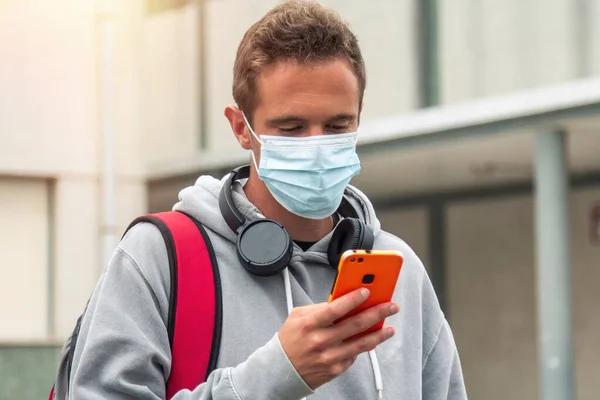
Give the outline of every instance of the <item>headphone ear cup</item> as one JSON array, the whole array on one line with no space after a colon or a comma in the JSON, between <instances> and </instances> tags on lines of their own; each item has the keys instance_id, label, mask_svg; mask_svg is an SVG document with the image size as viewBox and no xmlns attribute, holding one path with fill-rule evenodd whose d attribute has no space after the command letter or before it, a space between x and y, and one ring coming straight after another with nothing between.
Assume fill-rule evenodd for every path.
<instances>
[{"instance_id":1,"label":"headphone ear cup","mask_svg":"<svg viewBox=\"0 0 600 400\"><path fill-rule=\"evenodd\" d=\"M358 249L363 246L364 232L366 230L363 222L354 218L345 218L340 221L333 232L328 248L327 254L329 263L332 268L337 269L341 256L345 251L353 249Z\"/></svg>"},{"instance_id":2,"label":"headphone ear cup","mask_svg":"<svg viewBox=\"0 0 600 400\"><path fill-rule=\"evenodd\" d=\"M375 237L373 230L371 227L361 222L363 229L363 235L362 242L360 245L360 249L365 250L372 250L374 245Z\"/></svg>"},{"instance_id":3,"label":"headphone ear cup","mask_svg":"<svg viewBox=\"0 0 600 400\"><path fill-rule=\"evenodd\" d=\"M293 251L293 243L284 227L275 221L266 219L259 219L244 225L241 231L238 235L237 244L237 251L238 259L243 267L252 274L263 277L272 276L284 270L290 262Z\"/></svg>"}]
</instances>

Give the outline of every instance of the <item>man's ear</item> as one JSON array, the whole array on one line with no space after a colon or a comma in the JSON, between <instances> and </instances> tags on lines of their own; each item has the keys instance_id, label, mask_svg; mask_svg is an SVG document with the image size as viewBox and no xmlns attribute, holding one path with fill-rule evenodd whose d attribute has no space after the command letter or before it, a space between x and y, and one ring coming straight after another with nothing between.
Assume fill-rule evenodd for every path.
<instances>
[{"instance_id":1,"label":"man's ear","mask_svg":"<svg viewBox=\"0 0 600 400\"><path fill-rule=\"evenodd\" d=\"M241 110L234 106L230 105L225 107L224 114L229 122L236 139L245 150L251 150L252 148L250 134L244 120Z\"/></svg>"}]
</instances>

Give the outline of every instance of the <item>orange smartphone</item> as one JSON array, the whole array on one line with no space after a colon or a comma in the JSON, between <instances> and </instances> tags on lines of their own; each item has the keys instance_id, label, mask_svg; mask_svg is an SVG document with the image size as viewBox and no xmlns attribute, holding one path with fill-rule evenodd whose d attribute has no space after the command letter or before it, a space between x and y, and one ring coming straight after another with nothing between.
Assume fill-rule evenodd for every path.
<instances>
[{"instance_id":1,"label":"orange smartphone","mask_svg":"<svg viewBox=\"0 0 600 400\"><path fill-rule=\"evenodd\" d=\"M391 301L404 260L400 252L383 250L349 250L343 253L339 263L337 275L329 298L329 302L364 286L370 290L370 297L359 306L335 322L336 323L359 313L375 305ZM355 339L382 328L384 324L383 320L360 333L347 340Z\"/></svg>"}]
</instances>

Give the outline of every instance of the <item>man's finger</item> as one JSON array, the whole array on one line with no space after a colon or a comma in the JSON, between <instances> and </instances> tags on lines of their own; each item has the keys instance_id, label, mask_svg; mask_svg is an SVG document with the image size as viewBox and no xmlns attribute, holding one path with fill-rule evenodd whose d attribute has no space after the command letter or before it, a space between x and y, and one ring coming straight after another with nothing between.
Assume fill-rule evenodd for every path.
<instances>
[{"instance_id":1,"label":"man's finger","mask_svg":"<svg viewBox=\"0 0 600 400\"><path fill-rule=\"evenodd\" d=\"M336 324L334 328L335 332L335 336L339 339L344 340L364 331L379 322L397 313L399 309L398 305L392 302L388 302L374 306L362 312Z\"/></svg>"},{"instance_id":2,"label":"man's finger","mask_svg":"<svg viewBox=\"0 0 600 400\"><path fill-rule=\"evenodd\" d=\"M349 342L346 342L336 350L339 351L339 357L346 358L356 357L360 354L375 349L376 347L390 338L395 334L394 327L387 326L379 330Z\"/></svg>"},{"instance_id":3,"label":"man's finger","mask_svg":"<svg viewBox=\"0 0 600 400\"><path fill-rule=\"evenodd\" d=\"M330 303L325 304L325 307L315 312L315 322L320 326L328 326L334 323L338 319L342 317L361 304L368 298L370 293L368 289L364 288L360 288L344 295L334 300Z\"/></svg>"}]
</instances>

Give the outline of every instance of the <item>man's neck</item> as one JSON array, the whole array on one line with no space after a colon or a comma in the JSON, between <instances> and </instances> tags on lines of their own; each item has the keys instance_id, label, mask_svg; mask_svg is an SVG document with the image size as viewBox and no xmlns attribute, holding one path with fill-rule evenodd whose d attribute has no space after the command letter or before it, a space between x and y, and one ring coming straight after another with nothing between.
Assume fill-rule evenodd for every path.
<instances>
[{"instance_id":1,"label":"man's neck","mask_svg":"<svg viewBox=\"0 0 600 400\"><path fill-rule=\"evenodd\" d=\"M276 221L283 225L293 240L307 242L314 242L318 241L327 235L333 228L333 221L332 217L317 220L300 217L288 211L276 201L270 193L265 185L252 171L251 175L244 187L245 194L251 203L260 210L263 215L268 218Z\"/></svg>"}]
</instances>

